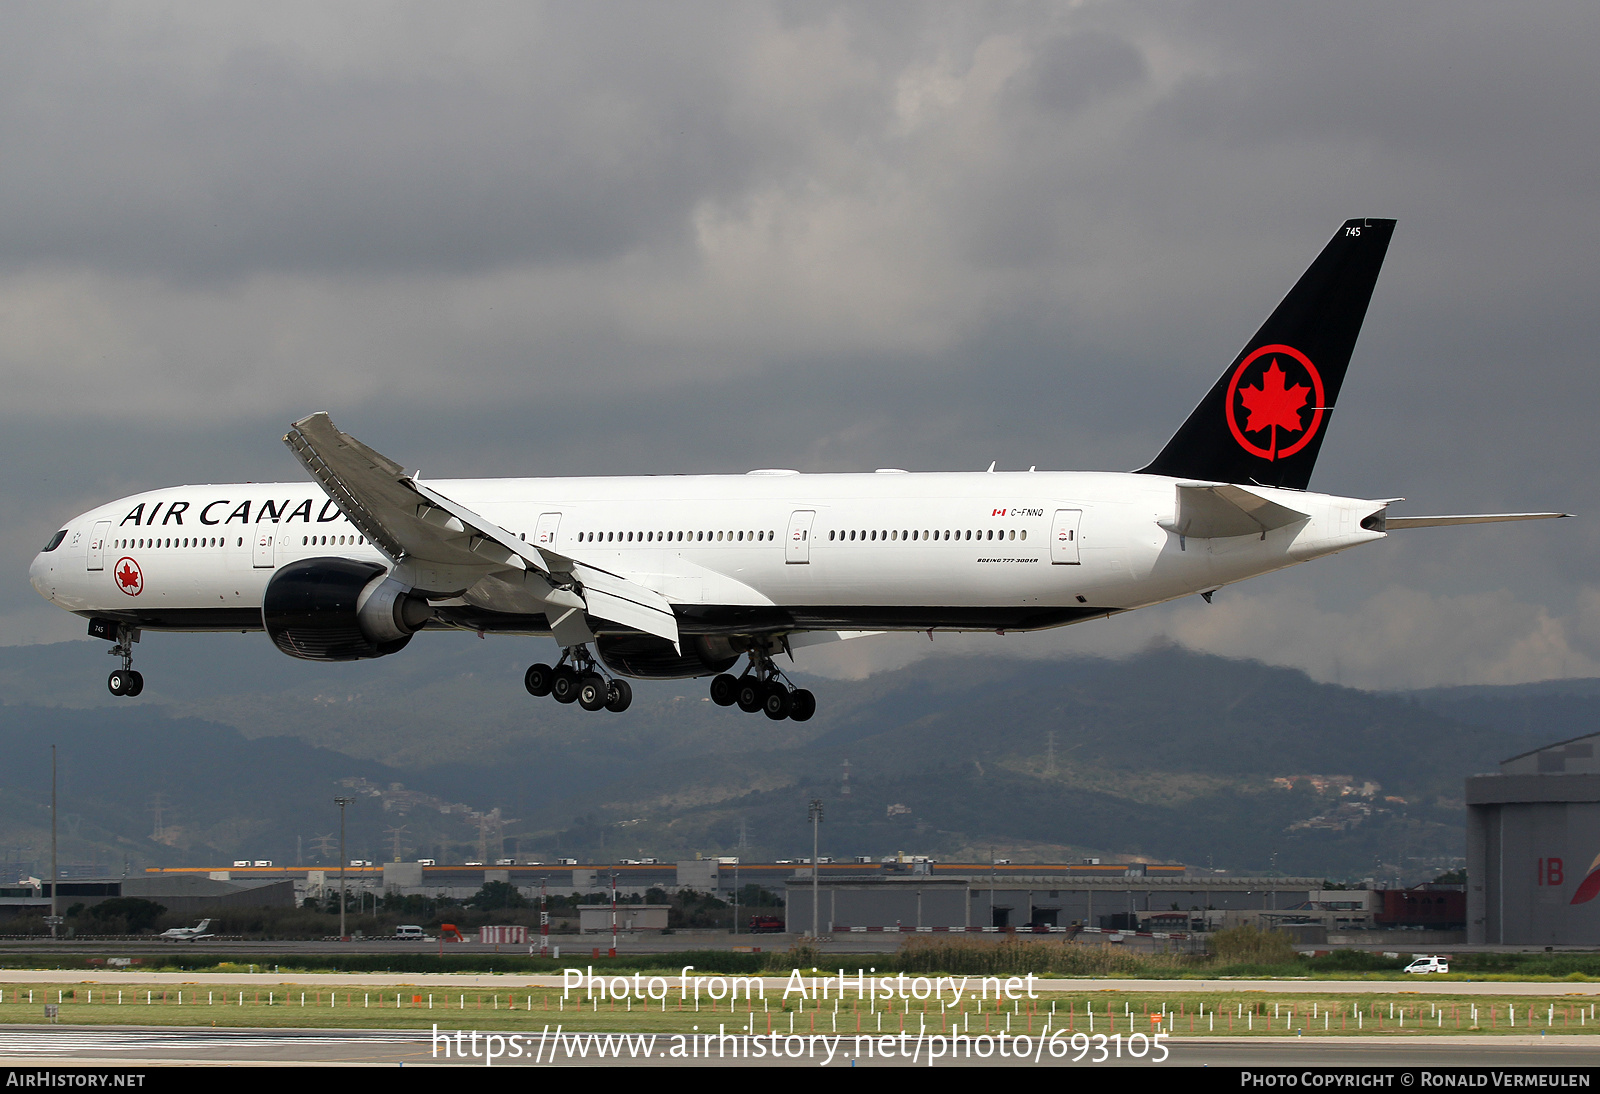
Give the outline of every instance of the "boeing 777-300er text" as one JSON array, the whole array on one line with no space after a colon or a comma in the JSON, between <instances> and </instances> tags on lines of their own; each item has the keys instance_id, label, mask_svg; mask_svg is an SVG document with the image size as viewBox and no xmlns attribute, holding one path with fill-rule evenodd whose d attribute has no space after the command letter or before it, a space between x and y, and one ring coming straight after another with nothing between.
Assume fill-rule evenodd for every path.
<instances>
[{"instance_id":1,"label":"boeing 777-300er text","mask_svg":"<svg viewBox=\"0 0 1600 1094\"><path fill-rule=\"evenodd\" d=\"M1394 226L1393 220L1359 219L1346 222L1155 459L1140 471L808 474L770 468L741 475L428 480L339 431L324 412L297 421L284 440L315 482L184 486L144 492L85 512L56 532L30 566L31 583L50 601L89 620L89 634L111 641L121 666L108 677L112 694L136 696L144 686L131 655L142 631L264 631L284 654L311 660L356 660L397 654L422 628L555 637L561 658L526 670L526 689L589 709L624 710L632 698L625 677L660 679L712 676L712 699L775 719L812 717L815 697L790 685L775 659L801 646L883 631L1025 631L1057 627L1196 594L1386 537L1396 529L1556 517L1558 513L1390 516L1391 503L1306 491Z\"/></svg>"}]
</instances>

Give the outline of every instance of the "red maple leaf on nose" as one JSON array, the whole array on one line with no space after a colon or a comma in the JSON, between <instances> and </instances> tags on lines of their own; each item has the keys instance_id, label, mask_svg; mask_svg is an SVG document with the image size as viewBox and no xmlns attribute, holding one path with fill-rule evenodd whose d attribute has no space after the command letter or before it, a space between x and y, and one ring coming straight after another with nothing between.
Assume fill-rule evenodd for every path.
<instances>
[{"instance_id":1,"label":"red maple leaf on nose","mask_svg":"<svg viewBox=\"0 0 1600 1094\"><path fill-rule=\"evenodd\" d=\"M115 573L121 586L126 589L137 588L140 583L140 574L129 563L124 563L123 567Z\"/></svg>"},{"instance_id":2,"label":"red maple leaf on nose","mask_svg":"<svg viewBox=\"0 0 1600 1094\"><path fill-rule=\"evenodd\" d=\"M1241 387L1239 391L1249 415L1245 430L1255 433L1271 426L1277 426L1292 432L1303 430L1300 413L1306 403L1310 390L1306 385L1297 385L1285 388L1285 375L1274 357L1270 366L1261 379L1259 388Z\"/></svg>"}]
</instances>

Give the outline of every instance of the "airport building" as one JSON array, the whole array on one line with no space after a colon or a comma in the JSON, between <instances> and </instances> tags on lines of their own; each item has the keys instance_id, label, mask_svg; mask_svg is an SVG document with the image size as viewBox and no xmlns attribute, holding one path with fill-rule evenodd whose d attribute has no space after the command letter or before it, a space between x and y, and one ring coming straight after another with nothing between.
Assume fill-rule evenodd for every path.
<instances>
[{"instance_id":1,"label":"airport building","mask_svg":"<svg viewBox=\"0 0 1600 1094\"><path fill-rule=\"evenodd\" d=\"M203 873L151 873L125 878L88 878L59 881L59 907L63 912L76 903L90 906L115 898L139 898L162 905L170 913L184 915L220 908L238 907L293 906L297 886L291 878L230 880L211 877ZM38 884L0 887L0 914L48 914L53 890L48 880Z\"/></svg>"},{"instance_id":2,"label":"airport building","mask_svg":"<svg viewBox=\"0 0 1600 1094\"><path fill-rule=\"evenodd\" d=\"M920 874L881 872L818 876L816 880L817 932L812 923L813 884L808 869L786 881L789 932L838 936L850 932L973 932L1022 930L1064 933L1084 930L1155 933L1196 933L1247 921L1254 915L1294 918L1322 888L1322 879L1290 877L1187 876L1183 868L1113 865L1092 867L1031 864L998 872L979 866Z\"/></svg>"},{"instance_id":3,"label":"airport building","mask_svg":"<svg viewBox=\"0 0 1600 1094\"><path fill-rule=\"evenodd\" d=\"M1502 761L1499 772L1466 779L1467 824L1468 936L1469 943L1526 946L1592 946L1600 943L1600 799L1600 733L1552 744Z\"/></svg>"}]
</instances>

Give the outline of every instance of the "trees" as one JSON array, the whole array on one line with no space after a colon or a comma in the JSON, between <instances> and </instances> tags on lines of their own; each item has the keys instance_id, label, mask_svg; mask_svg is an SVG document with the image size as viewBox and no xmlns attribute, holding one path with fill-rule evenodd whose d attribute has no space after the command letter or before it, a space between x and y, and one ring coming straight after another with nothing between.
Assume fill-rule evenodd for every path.
<instances>
[{"instance_id":1,"label":"trees","mask_svg":"<svg viewBox=\"0 0 1600 1094\"><path fill-rule=\"evenodd\" d=\"M512 884L507 882L497 881L486 882L482 887L467 903L472 906L484 911L525 908L529 904Z\"/></svg>"},{"instance_id":2,"label":"trees","mask_svg":"<svg viewBox=\"0 0 1600 1094\"><path fill-rule=\"evenodd\" d=\"M102 901L87 908L85 915L92 923L91 929L99 933L130 934L139 933L153 928L156 922L166 911L165 906L142 898L119 897Z\"/></svg>"}]
</instances>

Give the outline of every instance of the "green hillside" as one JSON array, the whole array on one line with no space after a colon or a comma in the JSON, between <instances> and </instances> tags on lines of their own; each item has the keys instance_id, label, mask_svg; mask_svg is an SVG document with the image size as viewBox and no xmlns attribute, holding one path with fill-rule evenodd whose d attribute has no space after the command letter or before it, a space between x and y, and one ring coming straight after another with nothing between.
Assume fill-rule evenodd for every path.
<instances>
[{"instance_id":1,"label":"green hillside","mask_svg":"<svg viewBox=\"0 0 1600 1094\"><path fill-rule=\"evenodd\" d=\"M61 744L77 859L199 865L241 857L312 861L314 840L337 827L331 797L357 786L350 822L352 855L382 860L398 832L404 854L460 860L488 855L683 858L696 853L788 858L810 853L804 803L816 796L826 801L825 854L838 858L904 851L950 858L1124 856L1337 877L1424 876L1460 859L1463 837L1462 779L1527 746L1528 734L1471 721L1474 700L1492 706L1498 693L1454 697L1449 717L1415 700L1314 683L1301 672L1163 647L1126 660L935 659L856 682L813 681L821 709L810 723L774 722L708 703L703 682L641 683L627 715L591 714L525 695L519 677L530 646L426 634L400 656L354 665L311 665L280 657L252 636L153 639L140 650L147 695L118 703L103 695L98 643L0 649L0 744L15 758L0 792L1 859L27 858L19 848L40 846L40 757Z\"/></svg>"}]
</instances>

